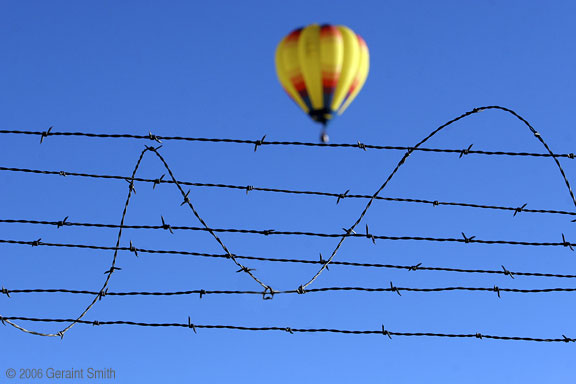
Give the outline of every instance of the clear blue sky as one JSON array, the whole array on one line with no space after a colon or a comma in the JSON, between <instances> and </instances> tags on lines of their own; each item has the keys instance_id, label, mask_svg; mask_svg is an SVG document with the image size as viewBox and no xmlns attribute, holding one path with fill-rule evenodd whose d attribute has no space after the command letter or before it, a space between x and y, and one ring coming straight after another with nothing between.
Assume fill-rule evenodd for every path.
<instances>
[{"instance_id":1,"label":"clear blue sky","mask_svg":"<svg viewBox=\"0 0 576 384\"><path fill-rule=\"evenodd\" d=\"M366 86L347 112L330 127L331 142L412 146L439 125L475 107L497 104L512 108L528 119L556 153L574 152L576 73L574 2L504 1L294 1L286 2L252 1L233 2L137 1L112 2L32 1L2 2L0 12L0 129L76 131L257 139L317 142L318 129L285 95L275 77L274 50L280 39L294 28L314 22L348 25L366 39L371 55L371 69ZM114 368L118 382L265 382L285 383L544 382L566 383L574 381L575 344L411 337L265 332L170 328L75 325L62 340L29 335L9 326L0 328L0 383L7 368ZM551 338L576 335L573 293L526 294L473 292L405 293L334 292L279 296L266 301L257 296L106 297L87 314L85 319L160 322L211 324L305 328L378 329L383 325L396 332L476 333ZM403 152L350 149L264 146L254 152L251 145L165 142L161 151L179 180L362 194L374 194L401 157ZM574 205L552 159L420 153L413 154L381 195L550 209L574 210ZM461 232L479 239L558 242L563 234L576 242L576 230L570 216L501 211L376 201L363 220L376 235L459 237ZM298 195L193 187L189 198L211 227L289 230L336 233L353 224L367 201ZM575 253L566 248L397 241L353 239L347 239L334 260L481 269L576 273ZM118 224L128 189L124 181L36 175L4 171L0 173L0 219L61 220ZM0 135L0 166L129 176L146 141L48 137L41 146L37 136ZM229 260L120 252L109 291L256 290L261 288ZM112 258L112 252L0 244L0 284L9 289L40 288L100 289ZM525 288L574 287L569 279L398 270L333 266L309 288L337 286L389 287L435 287L456 286ZM523 124L501 111L487 111L460 122L434 137L427 146L539 152L545 150ZM331 253L338 239L223 233L219 235L233 254L314 260ZM125 224L160 224L161 214L172 225L200 226L173 185L138 184ZM11 298L0 294L0 315L66 319L80 315L92 296L57 294L13 294ZM115 246L117 230L0 223L2 239ZM126 230L121 244L147 248L219 253L223 252L207 232ZM277 290L294 289L314 276L318 265L245 261L257 276ZM145 156L138 176L155 178L166 172L152 155ZM58 332L61 324L19 323L35 331ZM561 159L570 180L576 180L573 160Z\"/></svg>"}]
</instances>

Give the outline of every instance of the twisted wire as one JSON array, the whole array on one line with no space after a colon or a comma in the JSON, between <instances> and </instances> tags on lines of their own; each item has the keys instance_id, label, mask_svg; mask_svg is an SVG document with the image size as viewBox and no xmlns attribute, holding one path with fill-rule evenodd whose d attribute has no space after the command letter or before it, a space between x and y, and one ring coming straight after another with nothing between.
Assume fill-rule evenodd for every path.
<instances>
[{"instance_id":1,"label":"twisted wire","mask_svg":"<svg viewBox=\"0 0 576 384\"><path fill-rule=\"evenodd\" d=\"M345 261L332 261L332 265L352 266L357 267L377 268L400 269L411 271L438 271L466 273L500 274L512 277L516 276L539 277L570 278L576 278L575 274L566 274L516 271L511 271L502 266L502 270L469 269L441 267L424 266L420 263L413 265L398 265L375 263L364 263ZM217 254L196 252L177 250L170 250L148 249L136 247L132 245L129 247L117 247L118 251L128 251L138 255L139 253L150 254L172 254L212 258L229 258L229 254ZM0 240L0 243L4 243L37 246L46 246L102 250L115 250L115 247L80 244L70 244L50 243L42 242L40 239L35 241ZM311 264L325 264L327 260L313 260L263 257L240 255L234 254L235 259L242 259L258 261Z\"/></svg>"},{"instance_id":2,"label":"twisted wire","mask_svg":"<svg viewBox=\"0 0 576 384\"><path fill-rule=\"evenodd\" d=\"M77 320L78 323L95 326L112 325L127 325L145 327L173 327L188 328L192 330L196 333L198 329L220 329L250 331L279 331L292 334L297 333L331 333L344 334L367 335L381 335L386 336L391 339L394 336L431 337L458 338L469 338L514 341L553 342L565 342L563 343L575 342L576 340L563 335L562 338L540 338L534 337L512 336L490 335L477 332L468 334L450 333L414 332L403 332L386 330L382 324L381 329L371 330L349 330L329 328L299 328L272 326L270 327L254 327L230 325L216 325L194 324L189 317L187 323L155 323L118 320L113 321L87 320ZM7 322L15 320L37 322L68 322L72 320L68 319L39 318L16 316L0 316L0 322Z\"/></svg>"},{"instance_id":3,"label":"twisted wire","mask_svg":"<svg viewBox=\"0 0 576 384\"><path fill-rule=\"evenodd\" d=\"M232 233L255 234L267 236L280 235L306 236L311 237L336 238L344 237L365 238L372 240L417 241L444 242L472 243L492 245L550 246L574 247L576 244L565 240L564 235L562 241L552 242L521 241L509 240L489 240L479 239L474 236L468 237L462 232L463 238L447 237L405 236L376 235L369 233L357 233L346 230L344 234L340 233L327 233L304 231L286 231L269 229L265 230L238 228L212 228L207 226L199 227L170 225L163 221L161 225L122 225L99 223L70 222L66 220L56 221L29 220L27 219L0 219L0 223L19 223L45 225L61 227L67 226L75 227L122 228L126 229L147 230L167 230L171 231L178 230L203 231L213 234L218 233ZM96 249L105 249L99 246L90 246L71 244L45 243L41 241L25 241L0 239L0 243L7 243L39 246L38 245L91 248ZM233 257L233 255L225 248L225 253Z\"/></svg>"},{"instance_id":4,"label":"twisted wire","mask_svg":"<svg viewBox=\"0 0 576 384\"><path fill-rule=\"evenodd\" d=\"M296 290L264 290L260 291L248 290L212 290L198 289L192 290L163 292L157 291L143 291L111 292L106 290L101 296L168 296L199 295L201 299L204 295L258 295L269 299L275 295L314 293L337 291L383 292L399 293L402 292L413 292L426 293L456 291L464 291L495 292L500 298L500 292L520 293L524 294L539 293L570 292L576 292L576 288L570 287L542 288L533 289L505 288L496 286L490 287L467 287L463 286L437 287L427 288L394 286L391 282L390 287L357 287L345 286L314 288L302 291ZM0 292L9 297L13 294L48 293L59 293L89 295L97 295L101 293L94 291L60 288L47 289L41 288L19 289L7 289L4 286Z\"/></svg>"},{"instance_id":5,"label":"twisted wire","mask_svg":"<svg viewBox=\"0 0 576 384\"><path fill-rule=\"evenodd\" d=\"M64 132L52 131L52 127L46 131L4 130L0 130L0 134L8 134L33 135L41 137L41 142L46 138L52 136L73 136L91 138L124 139L138 139L155 141L159 143L163 141L177 141L200 142L224 143L247 144L253 146L255 150L261 146L298 146L313 147L336 148L346 148L386 150L413 151L444 153L453 153L461 155L473 154L488 155L513 156L548 157L557 157L574 159L575 155L571 153L560 154L546 153L515 152L509 151L492 151L465 149L448 149L417 147L399 146L379 145L365 144L360 142L354 143L317 143L293 141L266 141L265 136L259 140L239 139L207 138L176 136L161 136L150 133L147 135L125 134L127 133L117 134L94 133L80 132ZM477 110L493 108L494 107L482 107Z\"/></svg>"},{"instance_id":6,"label":"twisted wire","mask_svg":"<svg viewBox=\"0 0 576 384\"><path fill-rule=\"evenodd\" d=\"M539 247L543 246L558 247L567 247L572 249L576 244L567 241L559 242L537 242L523 241L501 240L485 240L473 238L446 238L413 236L404 236L368 235L352 233L340 234L330 234L297 232L278 232L267 233L269 234L281 234L313 236L338 238L357 237L370 238L397 241L418 241L441 242L453 242L470 244L507 245L534 246ZM44 242L40 239L32 241L0 239L0 243L39 246L95 249L106 250L114 250L114 248L105 246L81 244L55 243ZM251 230L223 229L212 229L214 228L205 229L199 228L199 230L205 230L213 233L220 232L245 232L263 234L267 235L263 231ZM236 258L232 253L226 253L229 259ZM133 248L124 247L119 250L133 250ZM164 251L160 251L156 253L164 253Z\"/></svg>"},{"instance_id":7,"label":"twisted wire","mask_svg":"<svg viewBox=\"0 0 576 384\"><path fill-rule=\"evenodd\" d=\"M249 185L239 185L212 183L191 182L178 180L177 182L182 185L201 187L232 189L246 191L258 191L287 194L310 195L318 196L333 197L337 199L337 204L340 200L347 199L371 199L371 195L314 191L272 188ZM418 203L435 206L456 206L495 210L504 210L513 212L515 216L519 212L570 215L576 215L576 212L562 210L542 209L536 209L526 208L526 204L517 207L490 205L474 203L460 202L451 202L428 199L421 199L394 197L388 197L376 196L376 200L400 202ZM126 180L131 178L125 176L84 173L65 171L55 171L8 167L0 167L0 171L18 172L51 175L80 177L102 179ZM155 179L139 178L135 176L134 181L152 183L154 187L159 184L173 184L173 180L164 180L163 177Z\"/></svg>"}]
</instances>

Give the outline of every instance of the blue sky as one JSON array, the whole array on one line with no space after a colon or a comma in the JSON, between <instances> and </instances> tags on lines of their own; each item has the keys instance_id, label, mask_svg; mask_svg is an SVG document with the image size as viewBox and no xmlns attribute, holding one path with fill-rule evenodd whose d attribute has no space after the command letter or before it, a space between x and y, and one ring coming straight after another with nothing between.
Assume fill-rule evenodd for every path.
<instances>
[{"instance_id":1,"label":"blue sky","mask_svg":"<svg viewBox=\"0 0 576 384\"><path fill-rule=\"evenodd\" d=\"M443 123L475 107L498 104L515 110L530 121L557 154L574 152L576 81L574 2L497 1L390 1L192 2L178 1L4 2L0 7L0 129L73 131L251 139L317 142L319 129L285 95L275 77L274 50L281 38L295 28L315 22L347 25L365 38L371 53L371 71L362 93L329 130L332 142L412 146ZM0 327L0 383L7 368L65 369L114 368L118 382L226 382L415 382L572 382L575 344L414 337L268 332L170 328L75 325L62 340L28 335L12 327ZM332 292L277 296L271 301L248 295L106 297L89 311L85 319L177 323L216 324L263 327L379 329L381 324L396 332L477 333L548 338L576 337L571 293L524 294L475 292L403 293ZM255 153L251 145L166 141L160 151L178 179L194 182L364 194L374 193L399 161L403 152L333 148L262 146ZM380 195L437 200L574 211L574 205L552 158L507 157L416 152ZM479 239L548 242L576 239L571 216L523 213L407 203L376 201L358 228L389 236L461 237L461 232ZM190 200L210 227L338 233L354 223L367 201L331 198L191 186ZM334 259L359 262L467 268L574 274L574 254L568 248L394 241L348 238ZM119 224L128 189L127 182L0 171L2 219L59 220ZM147 141L49 137L40 145L37 136L1 135L0 166L129 176ZM109 291L260 290L259 286L229 260L186 256L119 253ZM112 252L0 244L0 284L8 289L61 288L98 291L112 260ZM526 288L575 287L570 279L399 270L332 265L309 288L340 286L387 287L445 287L452 286ZM455 124L428 141L427 147L544 152L544 148L521 122L501 111L484 111ZM218 236L235 255L316 260L320 251L326 258L338 243L336 238L222 233ZM201 226L174 186L138 183L126 216L126 224L160 225L162 215L170 225ZM93 297L59 294L0 294L0 315L67 319L78 316ZM114 246L118 230L0 223L1 239ZM121 244L146 248L221 253L218 243L206 232L189 231L125 230ZM315 275L318 265L245 261L258 277L277 290L295 289ZM145 155L138 176L154 179L167 172L153 154ZM18 323L39 332L58 332L61 324ZM569 180L575 180L573 160L560 159Z\"/></svg>"}]
</instances>

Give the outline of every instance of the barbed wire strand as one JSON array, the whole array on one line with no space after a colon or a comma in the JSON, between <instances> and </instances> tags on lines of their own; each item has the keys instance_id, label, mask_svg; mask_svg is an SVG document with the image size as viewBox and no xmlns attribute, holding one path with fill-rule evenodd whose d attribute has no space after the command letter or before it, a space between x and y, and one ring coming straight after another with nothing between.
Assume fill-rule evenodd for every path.
<instances>
[{"instance_id":1,"label":"barbed wire strand","mask_svg":"<svg viewBox=\"0 0 576 384\"><path fill-rule=\"evenodd\" d=\"M84 320L77 320L78 323L95 326L110 325L127 325L145 327L176 327L192 329L196 334L198 329L219 329L253 331L279 331L292 334L297 333L325 333L379 335L387 336L392 340L392 336L405 336L459 338L465 338L488 339L512 341L553 342L565 342L563 343L575 342L576 340L563 335L562 338L545 338L491 335L479 333L465 334L432 333L430 332L401 332L386 330L382 324L381 329L373 330L349 330L326 328L303 328L281 327L276 326L268 327L253 327L230 325L215 325L195 324L191 322L189 317L187 323L155 323L139 322L119 320L114 321ZM13 320L40 322L68 322L73 320L67 319L58 319L38 318L15 316L0 316L0 322L7 322Z\"/></svg>"},{"instance_id":2,"label":"barbed wire strand","mask_svg":"<svg viewBox=\"0 0 576 384\"><path fill-rule=\"evenodd\" d=\"M445 238L412 236L401 236L369 235L350 233L344 235L338 234L305 233L291 232L270 232L277 234L292 234L327 237L359 237L398 241L418 241L441 242L453 242L471 244L478 243L476 244L501 245L539 246L564 247L573 248L576 244L564 240L563 242L536 242L503 240L488 240L476 239L475 236L460 238ZM115 249L110 247L95 245L55 243L49 243L41 241L42 239L31 241L0 239L0 243L40 246L97 249ZM230 230L224 229L220 230L211 228L205 230L215 232L233 232L242 230ZM234 257L232 253L228 254L230 258ZM256 231L256 233L262 233L262 231ZM131 250L131 248L124 248L127 250Z\"/></svg>"},{"instance_id":3,"label":"barbed wire strand","mask_svg":"<svg viewBox=\"0 0 576 384\"><path fill-rule=\"evenodd\" d=\"M514 111L505 107L497 106L486 106L473 109L443 124L434 130L427 136L415 145L413 148L418 148L427 141L439 132L458 121L481 111L492 110L499 110L511 114L525 124L539 141L542 143L550 155L554 160L564 180L567 187L573 203L576 207L576 200L569 182L560 163L554 154L538 132L532 127L530 123ZM411 149L406 152L393 170L368 202L356 221L347 231L348 233L353 232L356 227L362 220L368 211L375 199L388 184L413 151L415 149ZM328 266L337 253L347 236L342 236L325 264L322 265L314 276L307 282L300 285L298 289L305 289L317 279ZM470 239L463 234L464 237L468 243Z\"/></svg>"},{"instance_id":4,"label":"barbed wire strand","mask_svg":"<svg viewBox=\"0 0 576 384\"><path fill-rule=\"evenodd\" d=\"M231 233L254 234L268 236L278 235L301 236L331 238L350 237L359 238L367 238L373 240L414 241L448 242L469 243L474 243L492 245L549 246L558 246L573 248L576 243L570 243L562 234L562 241L554 242L519 241L511 240L485 240L476 238L476 236L466 236L463 232L461 238L447 237L405 236L376 235L369 233L354 233L344 230L345 234L339 233L327 233L304 231L286 231L270 229L265 230L236 228L222 228L179 226L167 224L162 216L162 225L122 225L98 223L83 223L69 222L68 217L59 221L49 221L18 219L0 219L0 223L17 223L47 225L62 227L67 226L109 228L119 228L141 230L168 230L172 232L176 230L204 231L212 234L219 233ZM27 241L5 240L0 239L0 243L9 243L31 245L48 245L40 241ZM77 245L69 244L66 245L62 244L52 243L51 246L61 246L74 247ZM100 246L90 246L98 250ZM233 257L225 248L225 252Z\"/></svg>"},{"instance_id":5,"label":"barbed wire strand","mask_svg":"<svg viewBox=\"0 0 576 384\"><path fill-rule=\"evenodd\" d=\"M499 298L501 292L528 294L539 293L576 292L576 288L570 287L543 288L533 289L505 288L497 286L489 287L470 287L458 286L425 288L396 286L391 282L389 287L353 287L349 286L343 287L331 287L313 288L305 291L293 290L256 291L252 290L210 290L200 289L180 291L159 292L143 291L115 292L110 292L107 290L100 295L103 296L172 296L199 295L200 298L207 295L255 295L262 296L266 299L270 299L275 295L318 293L337 291L357 291L373 293L382 292L387 292L400 294L400 292L410 292L427 293L457 291L471 291L496 293ZM97 295L101 293L95 291L59 288L51 288L9 289L2 287L0 293L9 297L13 294L50 293L58 293L88 295Z\"/></svg>"},{"instance_id":6,"label":"barbed wire strand","mask_svg":"<svg viewBox=\"0 0 576 384\"><path fill-rule=\"evenodd\" d=\"M551 214L570 215L575 216L576 212L562 210L542 209L536 209L526 208L526 204L516 207L490 205L474 203L458 202L451 202L428 199L423 199L376 196L376 200L399 202L417 203L435 206L456 206L485 209L513 211L515 215L522 212L531 213L542 213ZM208 183L192 182L177 180L182 185L200 187L219 188L240 190L248 192L252 191L256 191L289 194L310 195L330 197L336 198L338 202L344 199L371 199L370 195L301 190L270 188L268 187L260 187L252 185L238 185L215 183ZM8 167L0 167L0 171L20 172L49 175L68 176L102 179L126 180L130 177L125 176L82 173L66 171L55 171ZM159 184L173 184L173 180L165 180L161 177L156 179L138 178L134 178L134 181L153 183L154 187Z\"/></svg>"},{"instance_id":7,"label":"barbed wire strand","mask_svg":"<svg viewBox=\"0 0 576 384\"><path fill-rule=\"evenodd\" d=\"M464 269L460 268L437 267L423 266L421 262L414 265L397 265L374 263L364 263L345 261L334 261L330 264L335 265L374 268L404 269L410 271L438 271L468 273L501 274L512 277L516 276L539 277L572 278L576 278L575 274L565 274L534 272L511 271L502 266L501 270ZM229 254L217 254L175 250L169 250L147 249L136 247L131 243L130 247L118 247L118 251L128 251L138 255L139 253L150 254L172 254L201 257L214 258L229 258ZM46 246L104 250L115 250L115 247L79 244L68 244L50 243L42 242L40 239L35 241L0 240L0 243L17 244L35 246ZM327 260L313 260L263 257L240 255L234 254L235 259L242 259L258 261L292 263L315 264L324 264Z\"/></svg>"},{"instance_id":8,"label":"barbed wire strand","mask_svg":"<svg viewBox=\"0 0 576 384\"><path fill-rule=\"evenodd\" d=\"M507 151L490 151L466 149L448 149L417 147L380 145L365 144L360 142L354 143L317 143L293 141L265 141L265 136L260 140L238 139L206 138L175 136L162 136L149 133L148 135L122 134L89 133L85 132L64 132L52 131L52 126L46 131L0 130L0 134L9 134L32 135L40 136L42 141L46 138L52 136L75 136L91 138L122 139L136 139L151 140L160 143L164 140L198 142L225 143L245 144L252 145L256 148L263 146L299 146L333 148L358 148L363 150L367 149L386 150L415 151L443 153L468 154L495 155L514 156L547 157L558 157L574 159L575 155L572 153L561 154L541 153L517 152ZM487 109L492 107L481 107L480 109Z\"/></svg>"}]
</instances>

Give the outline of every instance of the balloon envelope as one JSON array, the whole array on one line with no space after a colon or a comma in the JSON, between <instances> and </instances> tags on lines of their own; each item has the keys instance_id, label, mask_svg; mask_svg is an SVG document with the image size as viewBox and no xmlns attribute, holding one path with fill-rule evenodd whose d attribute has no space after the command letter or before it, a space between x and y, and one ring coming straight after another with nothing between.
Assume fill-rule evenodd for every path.
<instances>
[{"instance_id":1,"label":"balloon envelope","mask_svg":"<svg viewBox=\"0 0 576 384\"><path fill-rule=\"evenodd\" d=\"M367 46L363 39L346 26L321 25L313 24L308 26L294 30L281 41L277 47L275 61L278 78L288 95L315 121L325 125L334 117L342 113L356 97L366 80L369 69L369 54Z\"/></svg>"}]
</instances>

